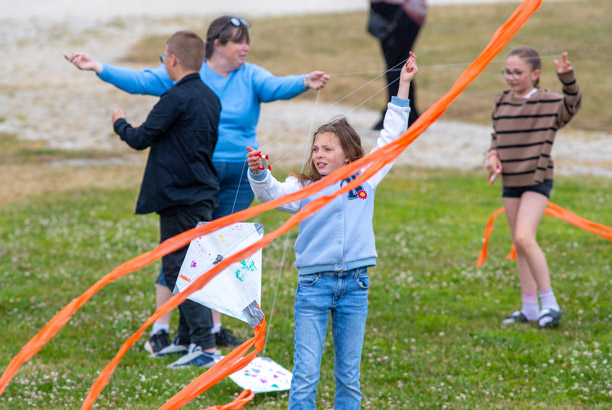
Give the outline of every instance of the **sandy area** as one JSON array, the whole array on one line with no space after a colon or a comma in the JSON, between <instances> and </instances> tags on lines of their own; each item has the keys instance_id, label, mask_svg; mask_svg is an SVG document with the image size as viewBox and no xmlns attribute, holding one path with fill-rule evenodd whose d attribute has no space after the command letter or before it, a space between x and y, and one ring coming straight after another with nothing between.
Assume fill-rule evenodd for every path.
<instances>
[{"instance_id":1,"label":"sandy area","mask_svg":"<svg viewBox=\"0 0 612 410\"><path fill-rule=\"evenodd\" d=\"M132 40L148 33L167 33L196 23L198 15L170 19L144 15L134 19L123 16L108 18L108 12L99 14L97 19L79 19L71 16L85 13L85 8L70 0L51 2L35 1L41 8L27 14L21 2L0 21L0 51L5 57L0 68L0 130L26 139L39 141L41 146L80 150L101 149L124 154L129 150L113 133L110 124L110 111L117 105L125 108L132 124L141 122L157 99L153 97L128 95L100 81L90 72L80 72L62 58L63 53L84 50L106 62L116 63ZM267 103L263 107L258 132L263 149L271 156L273 165L293 161L301 164L304 151L312 129L338 114L346 114L362 135L367 147L373 146L377 134L369 130L380 114L369 110L336 105L331 108L305 101ZM399 162L429 167L477 168L482 166L484 153L489 145L490 127L462 123L437 121L400 158ZM612 164L604 159L612 157L612 146L608 135L573 131L559 133L554 150L558 173L612 176ZM335 3L346 9L363 9L368 2L347 1ZM245 3L230 0L223 3L229 11ZM109 2L102 1L89 11L93 14ZM277 4L272 0L265 0L258 9L262 15L265 4ZM54 13L51 3L56 7L66 6L64 13ZM127 1L127 10L134 12L133 1ZM311 7L318 2L303 2ZM86 162L72 161L75 166ZM273 8L277 12L285 9Z\"/></svg>"}]
</instances>

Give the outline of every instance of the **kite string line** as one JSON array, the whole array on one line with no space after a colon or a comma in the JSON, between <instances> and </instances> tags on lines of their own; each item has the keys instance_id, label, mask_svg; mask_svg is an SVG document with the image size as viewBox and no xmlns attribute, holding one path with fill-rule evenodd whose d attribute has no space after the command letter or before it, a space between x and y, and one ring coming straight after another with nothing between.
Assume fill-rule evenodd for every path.
<instances>
[{"instance_id":1,"label":"kite string line","mask_svg":"<svg viewBox=\"0 0 612 410\"><path fill-rule=\"evenodd\" d=\"M387 72L391 70L391 69L385 71L381 74L377 76L333 103L323 108L323 112L327 111L368 85L375 81L382 76ZM279 136L264 144L260 147L265 147L270 145L280 139L283 138L291 132L295 130L309 121L315 121L312 115L310 119L308 118L298 123L297 125L283 133ZM376 93L364 101L364 102L368 100L378 93L382 90L386 89L389 86L387 85L380 90ZM392 69L397 67L403 65L406 59L395 66Z\"/></svg>"},{"instance_id":2,"label":"kite string line","mask_svg":"<svg viewBox=\"0 0 612 410\"><path fill-rule=\"evenodd\" d=\"M274 313L280 281L283 273L286 253L290 235L286 234L285 239L283 243L283 249L279 271L277 278L272 304L268 317L267 324L267 336L266 336L262 353L262 356L265 357L268 342L272 325L272 318Z\"/></svg>"},{"instance_id":3,"label":"kite string line","mask_svg":"<svg viewBox=\"0 0 612 410\"><path fill-rule=\"evenodd\" d=\"M335 102L323 108L321 112L327 111L360 90L379 78L396 67L403 65L407 60L407 58L390 69L384 72ZM344 112L344 115L350 114L381 92L387 89L390 85L399 80L399 78L386 85L365 99L360 103L349 110ZM277 137L265 143L262 147L268 146L284 137L304 124L309 120L306 119ZM299 144L293 149L273 162L272 166L277 164L292 154L306 144L307 144L308 140L305 143ZM310 119L311 123L315 120L315 115L313 114Z\"/></svg>"},{"instance_id":4,"label":"kite string line","mask_svg":"<svg viewBox=\"0 0 612 410\"><path fill-rule=\"evenodd\" d=\"M360 103L347 111L344 112L344 115L348 115L355 111L363 105L368 101L377 95L381 92L385 90L392 84L399 80L399 78L393 81L377 91L373 94L366 98ZM275 165L281 162L291 155L296 151L309 142L308 140L296 146L296 147L288 152L284 155L277 159L272 165ZM305 157L304 164L307 160L307 157ZM272 142L276 140L270 141Z\"/></svg>"},{"instance_id":5,"label":"kite string line","mask_svg":"<svg viewBox=\"0 0 612 410\"><path fill-rule=\"evenodd\" d=\"M400 70L399 65L404 63L407 59L390 69L383 72L378 76L334 103L324 108L323 112L331 108L342 101L388 72ZM344 115L352 113L381 92L388 88L390 85L399 80L399 78L393 81L366 98L360 103L344 113ZM424 66L420 68L442 68L454 66L461 66L471 64L469 63L456 63L454 64L447 64ZM296 151L303 145L308 142L304 142L275 161L272 165L275 165L281 162ZM378 73L381 71L368 71L349 73L330 74L330 77L334 76L353 75L372 73ZM265 145L269 145L274 142L283 137L304 123L304 121L280 136L266 143ZM539 57L542 59L558 58L558 55L548 55ZM502 60L494 60L491 62L504 62L505 58ZM306 157L303 162L306 163Z\"/></svg>"},{"instance_id":6,"label":"kite string line","mask_svg":"<svg viewBox=\"0 0 612 410\"><path fill-rule=\"evenodd\" d=\"M430 65L424 65L418 67L421 69L433 69L454 67L461 66L467 66L472 62L461 62L459 63L438 64ZM370 71L348 72L327 74L331 77L351 76L355 75L372 74L376 74L381 72L381 70L368 70ZM559 58L559 55L547 55L545 56L540 56L540 59L545 60L555 58ZM501 59L492 60L491 63L496 63L505 62L505 58ZM390 71L400 71L400 68L393 68L383 72L383 74Z\"/></svg>"},{"instance_id":7,"label":"kite string line","mask_svg":"<svg viewBox=\"0 0 612 410\"><path fill-rule=\"evenodd\" d=\"M272 326L272 320L274 313L279 287L284 268L286 253L289 241L289 235L285 235L283 243L283 249L279 271L276 282L274 295L270 311L267 322L267 335L265 339L262 355L264 358ZM314 121L318 107L319 100L321 89L318 89L317 91L313 113L306 142L309 138L313 133ZM303 163L306 163L310 150L304 148ZM300 144L306 147L308 145Z\"/></svg>"}]
</instances>

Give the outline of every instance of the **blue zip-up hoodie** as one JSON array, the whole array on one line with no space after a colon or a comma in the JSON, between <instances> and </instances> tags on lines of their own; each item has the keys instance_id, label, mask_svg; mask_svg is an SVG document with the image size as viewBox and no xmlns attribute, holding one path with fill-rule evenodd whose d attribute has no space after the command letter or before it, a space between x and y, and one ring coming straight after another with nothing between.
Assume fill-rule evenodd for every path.
<instances>
[{"instance_id":1,"label":"blue zip-up hoodie","mask_svg":"<svg viewBox=\"0 0 612 410\"><path fill-rule=\"evenodd\" d=\"M244 162L244 146L259 147L256 137L256 129L260 113L260 104L280 100L288 100L306 91L304 84L305 75L299 75L279 77L254 64L246 63L238 69L230 73L228 77L223 77L211 69L205 59L199 72L202 81L220 98L222 108L219 126L219 136L213 157L213 161L232 162ZM140 71L103 64L103 68L99 78L129 93L160 96L175 84L169 77L164 64L156 68Z\"/></svg>"},{"instance_id":2,"label":"blue zip-up hoodie","mask_svg":"<svg viewBox=\"0 0 612 410\"><path fill-rule=\"evenodd\" d=\"M335 198L319 211L299 224L299 232L294 248L296 255L296 265L299 275L330 271L342 271L375 265L377 257L373 227L374 200L376 187L393 166L391 162L360 186L353 190ZM289 177L282 183L276 180L269 171L265 170L258 174L249 173L250 184L258 200L265 202L296 191L305 186L295 177ZM406 131L410 111L409 100L393 97L385 115L384 126L376 145L375 150L391 142ZM360 173L336 183L305 199L277 208L288 213L295 213L312 201L322 196L331 194L353 179Z\"/></svg>"}]
</instances>

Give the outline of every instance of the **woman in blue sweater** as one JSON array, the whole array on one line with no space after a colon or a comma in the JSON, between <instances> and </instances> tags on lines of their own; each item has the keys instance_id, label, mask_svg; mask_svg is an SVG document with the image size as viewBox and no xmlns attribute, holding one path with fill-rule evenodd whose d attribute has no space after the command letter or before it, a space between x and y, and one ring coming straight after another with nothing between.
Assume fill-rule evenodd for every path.
<instances>
[{"instance_id":1,"label":"woman in blue sweater","mask_svg":"<svg viewBox=\"0 0 612 410\"><path fill-rule=\"evenodd\" d=\"M295 244L296 262L299 277L294 309L295 315L295 343L293 376L289 399L289 409L315 409L315 401L324 341L330 312L332 317L336 382L335 409L360 409L361 398L359 378L361 357L368 306L367 297L369 283L367 267L375 265L377 257L372 221L373 217L375 189L393 165L388 164L359 187L335 198L315 214L300 222L298 236ZM249 180L258 200L265 202L296 191L311 183L315 182L343 166L362 157L364 153L359 136L343 117L320 127L314 134L310 160L305 174L294 174L281 183L274 178L261 162L261 151L248 147ZM375 149L386 145L404 133L407 128L410 111L408 96L411 81L418 71L415 54L410 57L402 68L398 93L388 105L383 128ZM356 177L360 173L334 184L307 198L284 206L278 209L294 214L315 199L331 194Z\"/></svg>"},{"instance_id":2,"label":"woman in blue sweater","mask_svg":"<svg viewBox=\"0 0 612 410\"><path fill-rule=\"evenodd\" d=\"M243 19L230 16L222 16L212 22L207 31L204 63L199 73L202 80L219 98L222 106L217 144L213 156L213 163L219 179L220 189L218 201L219 205L214 211L213 220L249 208L254 196L249 186L243 151L247 145L257 148L256 129L259 118L261 103L290 99L310 89L321 89L330 78L323 71L314 71L309 74L279 77L256 65L246 62L250 46L249 24ZM95 71L99 78L129 93L160 96L174 85L163 64L154 69L148 69L140 71L112 66L94 59L83 52L64 56L79 69ZM154 326L147 349L155 354L167 347L167 333L160 332L168 328L169 314ZM240 341L221 328L220 314L213 312L214 326L213 331L217 334L218 346L237 345ZM157 290L157 307L172 295L166 287L158 283ZM162 340L158 342L152 337L157 334L162 334ZM170 351L177 351L177 346L170 346Z\"/></svg>"}]
</instances>

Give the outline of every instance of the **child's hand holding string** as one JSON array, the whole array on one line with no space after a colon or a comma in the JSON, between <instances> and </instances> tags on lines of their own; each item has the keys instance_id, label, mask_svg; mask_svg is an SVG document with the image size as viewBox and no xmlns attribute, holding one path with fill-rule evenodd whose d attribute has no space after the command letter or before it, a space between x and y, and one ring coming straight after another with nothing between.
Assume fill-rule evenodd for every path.
<instances>
[{"instance_id":1,"label":"child's hand holding string","mask_svg":"<svg viewBox=\"0 0 612 410\"><path fill-rule=\"evenodd\" d=\"M409 52L410 56L402 68L400 75L400 82L408 82L412 81L418 72L418 67L416 62L417 56L411 51Z\"/></svg>"},{"instance_id":2,"label":"child's hand holding string","mask_svg":"<svg viewBox=\"0 0 612 410\"><path fill-rule=\"evenodd\" d=\"M271 168L268 164L268 155L263 156L260 149L256 150L248 146L246 148L248 152L247 157L247 162L250 169L253 174L259 174L262 170L266 169L271 170Z\"/></svg>"},{"instance_id":3,"label":"child's hand holding string","mask_svg":"<svg viewBox=\"0 0 612 410\"><path fill-rule=\"evenodd\" d=\"M410 50L410 56L403 66L400 75L400 81L398 89L397 97L407 99L409 95L410 83L415 76L418 72L418 67L416 61L416 55Z\"/></svg>"}]
</instances>

